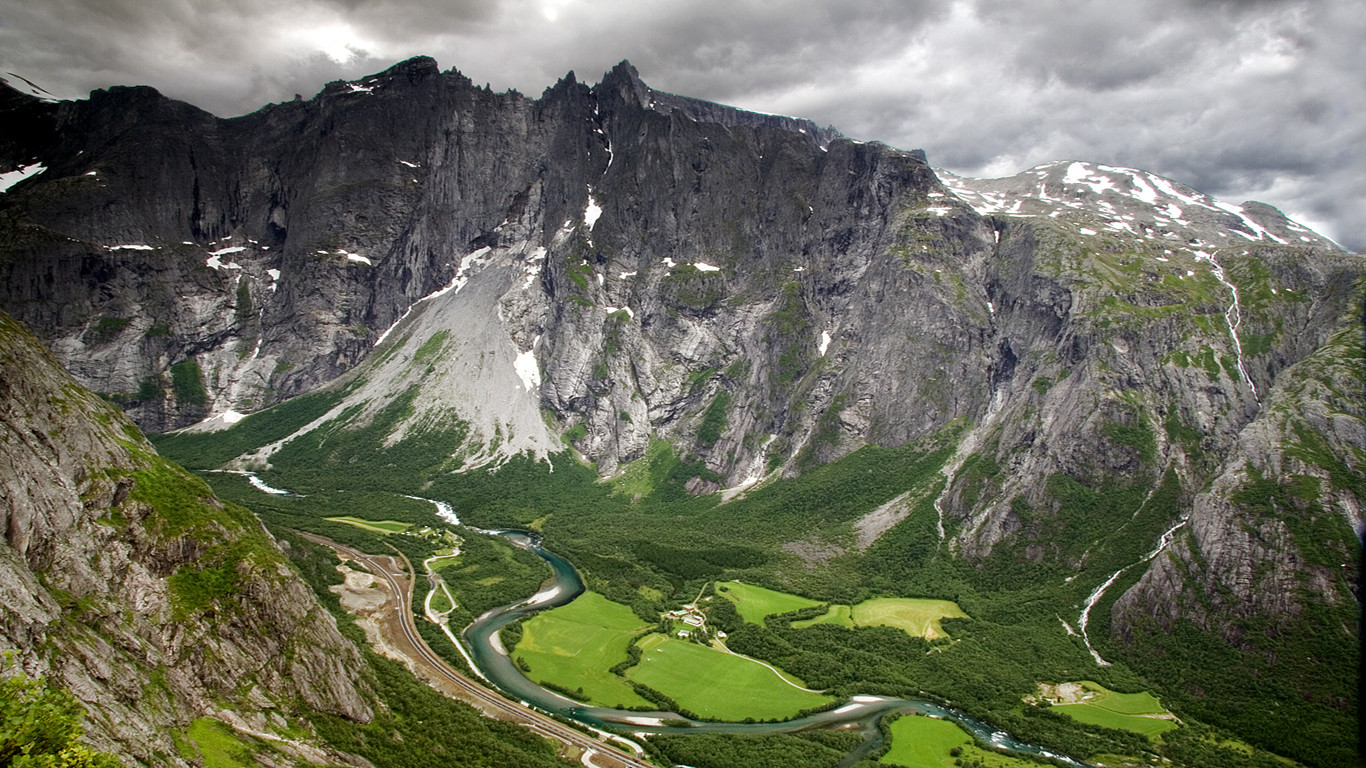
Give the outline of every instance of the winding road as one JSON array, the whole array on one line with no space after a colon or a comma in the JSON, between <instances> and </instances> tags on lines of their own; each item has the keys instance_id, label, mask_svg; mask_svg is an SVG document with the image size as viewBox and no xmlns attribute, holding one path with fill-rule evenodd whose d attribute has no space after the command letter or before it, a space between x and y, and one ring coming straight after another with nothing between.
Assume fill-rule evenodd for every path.
<instances>
[{"instance_id":1,"label":"winding road","mask_svg":"<svg viewBox=\"0 0 1366 768\"><path fill-rule=\"evenodd\" d=\"M299 531L307 540L330 548L339 555L363 565L371 572L395 599L386 602L382 617L390 626L396 625L399 631L384 638L396 651L419 667L420 677L445 695L475 704L487 715L522 725L545 737L580 749L579 761L590 768L658 768L652 764L538 712L514 702L472 680L451 666L431 649L418 632L412 611L412 567L404 557L369 555L321 536Z\"/></svg>"}]
</instances>

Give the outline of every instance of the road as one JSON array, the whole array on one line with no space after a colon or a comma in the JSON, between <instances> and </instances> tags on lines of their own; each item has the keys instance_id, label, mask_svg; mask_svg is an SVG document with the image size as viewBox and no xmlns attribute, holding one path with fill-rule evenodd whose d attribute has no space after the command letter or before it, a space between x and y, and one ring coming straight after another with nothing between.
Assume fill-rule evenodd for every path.
<instances>
[{"instance_id":1,"label":"road","mask_svg":"<svg viewBox=\"0 0 1366 768\"><path fill-rule=\"evenodd\" d=\"M385 602L385 624L400 631L387 633L386 641L393 649L420 667L420 677L445 695L475 704L486 714L523 725L542 736L579 748L581 763L592 768L659 768L654 765L536 711L512 701L474 681L452 667L428 646L417 630L412 609L413 585L411 564L403 557L369 555L321 536L300 532L302 536L364 566L383 583L395 600Z\"/></svg>"}]
</instances>

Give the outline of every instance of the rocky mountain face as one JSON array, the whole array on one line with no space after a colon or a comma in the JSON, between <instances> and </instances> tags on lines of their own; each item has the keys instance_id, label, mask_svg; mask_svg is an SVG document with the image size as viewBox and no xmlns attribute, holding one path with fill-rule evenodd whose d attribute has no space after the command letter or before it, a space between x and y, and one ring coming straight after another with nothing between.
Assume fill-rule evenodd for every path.
<instances>
[{"instance_id":1,"label":"rocky mountain face","mask_svg":"<svg viewBox=\"0 0 1366 768\"><path fill-rule=\"evenodd\" d=\"M143 764L187 765L172 737L197 717L212 716L280 744L282 751L304 760L334 764L340 757L299 739L299 705L361 721L371 719L370 697L357 687L363 664L354 646L339 635L334 621L287 563L254 515L219 503L202 482L160 458L119 410L78 385L31 334L0 312L0 542L0 651L16 651L18 663L32 675L44 675L73 693L87 707L86 738L97 748Z\"/></svg>"},{"instance_id":2,"label":"rocky mountain face","mask_svg":"<svg viewBox=\"0 0 1366 768\"><path fill-rule=\"evenodd\" d=\"M141 87L96 91L88 101L51 104L12 90L0 97L0 157L27 174L0 197L0 305L30 325L81 382L119 403L147 430L223 427L244 413L335 382L346 398L314 424L357 422L399 401L409 412L391 440L456 421L469 425L454 468L479 466L526 450L545 457L569 443L609 476L660 439L703 464L690 490L734 490L833 460L869 443L891 446L950 432L960 441L935 501L941 535L953 552L973 562L1105 581L1079 617L1100 604L1119 643L1140 628L1189 621L1240 644L1251 616L1280 626L1310 606L1358 603L1355 557L1365 501L1360 313L1364 261L1260 203L1227 204L1143 171L1074 162L1042 166L1005 180L969 180L931 169L924 153L851 140L805 121L749 113L651 90L625 62L591 88L568 76L537 99L490 92L418 58L362 81L332 83L316 96L225 121ZM241 459L260 466L278 445Z\"/></svg>"}]
</instances>

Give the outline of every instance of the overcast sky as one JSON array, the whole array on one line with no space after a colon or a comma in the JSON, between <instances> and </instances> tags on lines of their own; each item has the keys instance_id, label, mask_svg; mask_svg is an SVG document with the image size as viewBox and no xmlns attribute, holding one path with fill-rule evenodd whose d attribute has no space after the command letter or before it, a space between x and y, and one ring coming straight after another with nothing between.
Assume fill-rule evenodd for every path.
<instances>
[{"instance_id":1,"label":"overcast sky","mask_svg":"<svg viewBox=\"0 0 1366 768\"><path fill-rule=\"evenodd\" d=\"M499 91L514 88L534 97L570 70L591 84L620 59L630 59L650 87L762 111L808 117L855 138L926 150L932 164L968 176L1004 176L1052 160L1084 160L1155 171L1231 202L1261 199L1356 251L1366 250L1366 12L1360 0L959 0L856 0L820 3L761 0L0 0L0 72L22 75L66 99L112 84L146 84L226 117L252 111L265 103L315 94L329 80L360 77L421 53Z\"/></svg>"}]
</instances>

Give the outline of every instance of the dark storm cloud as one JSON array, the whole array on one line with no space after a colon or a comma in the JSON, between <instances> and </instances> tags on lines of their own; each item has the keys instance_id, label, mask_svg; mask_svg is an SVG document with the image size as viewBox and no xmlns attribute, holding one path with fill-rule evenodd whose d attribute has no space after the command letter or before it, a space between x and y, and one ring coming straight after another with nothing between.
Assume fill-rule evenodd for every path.
<instances>
[{"instance_id":1,"label":"dark storm cloud","mask_svg":"<svg viewBox=\"0 0 1366 768\"><path fill-rule=\"evenodd\" d=\"M751 0L507 0L498 3L475 0L0 0L0 69L19 73L68 98L111 84L142 82L226 116L250 111L265 103L312 95L328 80L361 77L412 55L427 54L481 82L534 95L571 69L589 83L622 58L629 58L652 87L755 109L806 116L856 137L927 150L933 163L968 175L1003 175L1055 159L1079 159L1145 168L1235 202L1254 197L1278 206L1357 250L1366 246L1357 218L1366 204L1366 130L1358 117L1366 111L1366 22L1356 0L1138 0L1124 4L1094 0L927 0L830 3Z\"/></svg>"}]
</instances>

